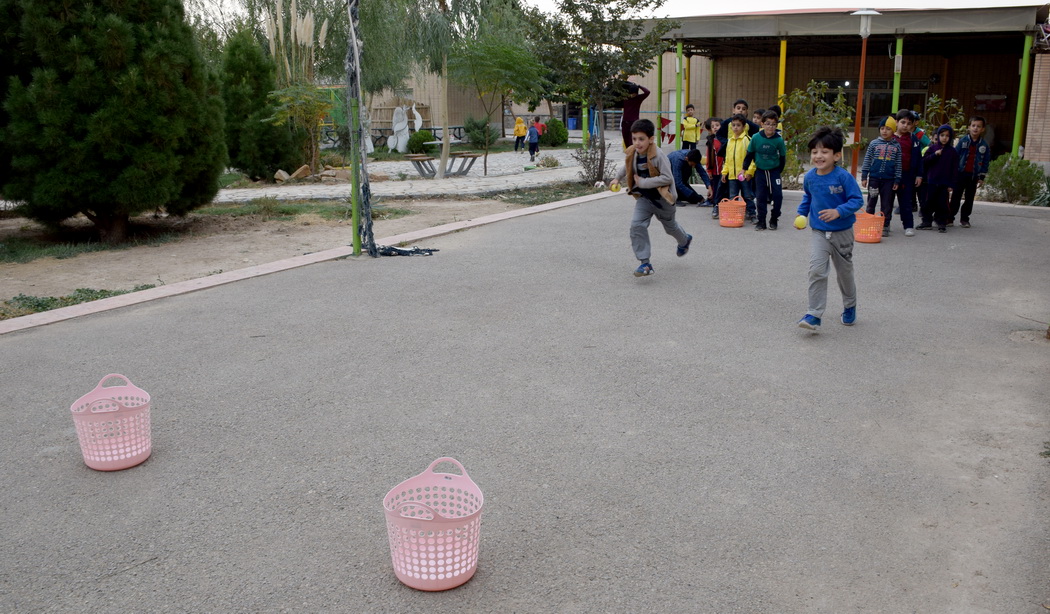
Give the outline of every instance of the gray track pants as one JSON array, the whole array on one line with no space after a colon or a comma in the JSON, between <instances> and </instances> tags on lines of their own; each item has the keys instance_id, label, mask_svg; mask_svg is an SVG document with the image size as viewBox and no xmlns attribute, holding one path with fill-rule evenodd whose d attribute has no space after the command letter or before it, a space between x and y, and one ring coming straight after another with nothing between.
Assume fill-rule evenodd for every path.
<instances>
[{"instance_id":1,"label":"gray track pants","mask_svg":"<svg viewBox=\"0 0 1050 614\"><path fill-rule=\"evenodd\" d=\"M648 262L651 255L651 247L648 229L652 217L655 216L661 223L667 233L676 239L679 246L687 242L687 234L675 219L675 206L661 199L659 200L660 208L652 201L644 197L637 198L630 228L630 236L632 247L637 259L642 262Z\"/></svg>"},{"instance_id":2,"label":"gray track pants","mask_svg":"<svg viewBox=\"0 0 1050 614\"><path fill-rule=\"evenodd\" d=\"M821 319L826 307L829 270L829 261L834 263L838 285L843 297L843 308L855 307L857 301L852 256L854 241L853 228L829 233L813 229L811 233L811 251L809 273L808 314Z\"/></svg>"}]
</instances>

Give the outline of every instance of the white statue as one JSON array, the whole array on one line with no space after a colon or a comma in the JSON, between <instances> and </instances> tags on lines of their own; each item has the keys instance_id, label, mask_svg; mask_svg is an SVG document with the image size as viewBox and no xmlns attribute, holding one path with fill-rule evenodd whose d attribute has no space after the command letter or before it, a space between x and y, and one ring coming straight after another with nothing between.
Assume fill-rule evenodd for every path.
<instances>
[{"instance_id":1,"label":"white statue","mask_svg":"<svg viewBox=\"0 0 1050 614\"><path fill-rule=\"evenodd\" d=\"M415 103L414 102L411 109L414 117L414 131L418 132L422 129L423 125L423 119L419 112L416 109Z\"/></svg>"},{"instance_id":2,"label":"white statue","mask_svg":"<svg viewBox=\"0 0 1050 614\"><path fill-rule=\"evenodd\" d=\"M396 151L402 153L406 153L408 149L409 133L408 121L406 111L406 107L396 107L394 110L392 123L393 135L388 140L388 147L391 152Z\"/></svg>"}]
</instances>

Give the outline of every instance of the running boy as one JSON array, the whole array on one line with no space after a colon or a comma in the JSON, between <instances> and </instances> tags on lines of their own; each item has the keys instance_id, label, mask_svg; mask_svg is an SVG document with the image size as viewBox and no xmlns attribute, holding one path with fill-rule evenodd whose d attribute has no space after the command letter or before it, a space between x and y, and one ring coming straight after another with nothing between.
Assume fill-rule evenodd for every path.
<instances>
[{"instance_id":1,"label":"running boy","mask_svg":"<svg viewBox=\"0 0 1050 614\"><path fill-rule=\"evenodd\" d=\"M540 132L535 122L528 127L526 139L529 147L530 161L535 161L535 157L538 152L539 140Z\"/></svg>"},{"instance_id":2,"label":"running boy","mask_svg":"<svg viewBox=\"0 0 1050 614\"><path fill-rule=\"evenodd\" d=\"M883 237L890 235L890 222L892 217L894 192L898 189L901 179L901 148L894 134L898 124L893 116L887 116L879 123L880 137L871 141L865 155L861 170L862 177L861 186L867 190L871 182L870 192L878 198L884 218ZM871 198L867 204L866 212L873 215L875 208L875 199Z\"/></svg>"},{"instance_id":3,"label":"running boy","mask_svg":"<svg viewBox=\"0 0 1050 614\"><path fill-rule=\"evenodd\" d=\"M655 271L650 263L651 247L648 230L651 219L655 214L667 233L677 240L677 254L680 258L688 252L693 237L685 232L675 219L675 202L677 198L670 162L657 146L654 138L655 130L653 122L647 119L640 119L631 126L632 148L628 150L624 166L609 187L618 186L625 178L628 191L636 200L634 212L630 228L630 236L633 250L640 263L634 273L636 277L651 275Z\"/></svg>"},{"instance_id":4,"label":"running boy","mask_svg":"<svg viewBox=\"0 0 1050 614\"><path fill-rule=\"evenodd\" d=\"M827 299L827 282L829 274L829 261L834 263L838 284L843 297L842 324L849 326L855 323L857 295L853 271L852 254L854 242L853 226L856 212L863 206L863 197L853 175L836 164L841 160L844 138L840 131L821 126L808 143L813 169L806 173L803 183L804 195L797 211L800 216L808 216L808 222L812 229L809 272L808 311L798 323L799 327L815 331L819 330Z\"/></svg>"},{"instance_id":5,"label":"running boy","mask_svg":"<svg viewBox=\"0 0 1050 614\"><path fill-rule=\"evenodd\" d=\"M514 150L516 154L519 150L519 144L521 148L521 153L524 153L525 149L525 139L528 133L528 130L522 117L517 117L515 121L514 134L515 139Z\"/></svg>"},{"instance_id":6,"label":"running boy","mask_svg":"<svg viewBox=\"0 0 1050 614\"><path fill-rule=\"evenodd\" d=\"M982 186L989 167L990 155L990 147L983 137L986 126L986 120L978 115L970 118L967 134L961 138L955 148L959 157L959 178L952 195L948 226L953 224L956 215L961 213L960 220L962 228L970 228L970 217L977 188Z\"/></svg>"},{"instance_id":7,"label":"running boy","mask_svg":"<svg viewBox=\"0 0 1050 614\"><path fill-rule=\"evenodd\" d=\"M682 149L696 150L700 132L699 119L694 116L695 108L693 104L686 105L686 114L682 121L681 126Z\"/></svg>"},{"instance_id":8,"label":"running boy","mask_svg":"<svg viewBox=\"0 0 1050 614\"><path fill-rule=\"evenodd\" d=\"M777 132L778 115L772 111L765 111L762 116L762 131L752 137L744 163L746 169L753 159L757 168L756 179L756 198L758 213L756 230L761 231L767 228L766 219L767 205L772 201L772 209L768 224L769 230L777 230L783 198L781 182L781 173L786 163L786 145L784 139Z\"/></svg>"},{"instance_id":9,"label":"running boy","mask_svg":"<svg viewBox=\"0 0 1050 614\"><path fill-rule=\"evenodd\" d=\"M922 229L931 229L931 218L937 225L939 232L944 233L950 215L949 205L952 189L956 185L958 174L958 154L953 146L954 132L950 126L946 124L939 127L935 136L935 141L928 149L923 159L923 164L926 171L927 197L921 208L922 223L917 228Z\"/></svg>"},{"instance_id":10,"label":"running boy","mask_svg":"<svg viewBox=\"0 0 1050 614\"><path fill-rule=\"evenodd\" d=\"M722 182L728 185L728 197L731 199L739 195L745 200L748 220L754 220L756 209L750 183L750 179L754 177L756 170L754 162L747 166L745 162L751 141L751 137L746 134L747 122L745 115L737 114L732 117L730 121L731 135L725 147L725 162L722 171Z\"/></svg>"}]
</instances>

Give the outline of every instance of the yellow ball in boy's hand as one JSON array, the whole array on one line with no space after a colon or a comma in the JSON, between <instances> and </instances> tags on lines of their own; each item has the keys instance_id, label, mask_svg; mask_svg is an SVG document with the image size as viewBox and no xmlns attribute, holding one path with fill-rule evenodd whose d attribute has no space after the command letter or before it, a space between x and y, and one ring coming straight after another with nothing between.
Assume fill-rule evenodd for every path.
<instances>
[{"instance_id":1,"label":"yellow ball in boy's hand","mask_svg":"<svg viewBox=\"0 0 1050 614\"><path fill-rule=\"evenodd\" d=\"M806 216L798 215L794 221L794 225L797 229L801 230L806 228L807 224L807 220Z\"/></svg>"},{"instance_id":2,"label":"yellow ball in boy's hand","mask_svg":"<svg viewBox=\"0 0 1050 614\"><path fill-rule=\"evenodd\" d=\"M620 189L620 184L616 183L610 185L610 190L614 192L618 192Z\"/></svg>"}]
</instances>

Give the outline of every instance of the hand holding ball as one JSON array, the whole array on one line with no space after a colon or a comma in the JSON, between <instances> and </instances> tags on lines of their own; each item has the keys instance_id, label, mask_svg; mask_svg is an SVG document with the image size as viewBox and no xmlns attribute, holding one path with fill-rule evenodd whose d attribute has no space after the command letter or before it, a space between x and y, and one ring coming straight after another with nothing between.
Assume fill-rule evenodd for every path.
<instances>
[{"instance_id":1,"label":"hand holding ball","mask_svg":"<svg viewBox=\"0 0 1050 614\"><path fill-rule=\"evenodd\" d=\"M610 185L610 190L613 192L618 192L620 189L620 184L618 183L614 183Z\"/></svg>"},{"instance_id":2,"label":"hand holding ball","mask_svg":"<svg viewBox=\"0 0 1050 614\"><path fill-rule=\"evenodd\" d=\"M798 215L795 220L794 223L795 228L801 230L806 228L807 224L807 217L802 215Z\"/></svg>"},{"instance_id":3,"label":"hand holding ball","mask_svg":"<svg viewBox=\"0 0 1050 614\"><path fill-rule=\"evenodd\" d=\"M738 174L737 179L738 181L743 182L746 180L746 177L744 173L742 172Z\"/></svg>"}]
</instances>

